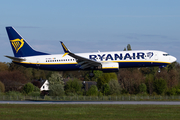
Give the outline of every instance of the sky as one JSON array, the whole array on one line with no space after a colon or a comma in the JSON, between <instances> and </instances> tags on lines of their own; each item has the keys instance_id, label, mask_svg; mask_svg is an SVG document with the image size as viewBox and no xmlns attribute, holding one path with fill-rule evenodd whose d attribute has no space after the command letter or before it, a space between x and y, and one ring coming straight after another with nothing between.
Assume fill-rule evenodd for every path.
<instances>
[{"instance_id":1,"label":"sky","mask_svg":"<svg viewBox=\"0 0 180 120\"><path fill-rule=\"evenodd\" d=\"M63 41L66 46L73 52L75 53L103 51L122 51L130 43L132 50L158 50L166 52L176 57L178 62L180 62L180 6L180 0L106 0L36 0L31 0L27 1L21 0L2 0L0 6L0 62L11 62L11 60L3 56L5 55L14 56L10 44L5 28L7 26L13 26L30 45L36 50L52 54L64 54L63 50L59 41Z\"/></svg>"}]
</instances>

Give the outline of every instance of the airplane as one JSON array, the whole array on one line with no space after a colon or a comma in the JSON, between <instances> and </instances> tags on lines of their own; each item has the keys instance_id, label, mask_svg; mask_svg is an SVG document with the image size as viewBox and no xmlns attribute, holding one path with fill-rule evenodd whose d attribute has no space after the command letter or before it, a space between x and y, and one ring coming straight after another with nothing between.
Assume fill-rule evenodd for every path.
<instances>
[{"instance_id":1,"label":"airplane","mask_svg":"<svg viewBox=\"0 0 180 120\"><path fill-rule=\"evenodd\" d=\"M30 67L44 70L63 71L84 70L100 70L104 72L118 72L120 68L141 67L153 67L155 66L164 67L171 63L176 61L177 59L173 56L172 56L165 52L154 50L141 50L123 51L101 52L100 51L91 53L74 53L69 50L61 40L60 42L65 53L63 54L51 54L37 51L32 48L27 42L14 28L10 26L11 27L6 27L6 29L10 42L14 55L15 56L4 56L10 58L14 63L25 66L26 67Z\"/></svg>"}]
</instances>

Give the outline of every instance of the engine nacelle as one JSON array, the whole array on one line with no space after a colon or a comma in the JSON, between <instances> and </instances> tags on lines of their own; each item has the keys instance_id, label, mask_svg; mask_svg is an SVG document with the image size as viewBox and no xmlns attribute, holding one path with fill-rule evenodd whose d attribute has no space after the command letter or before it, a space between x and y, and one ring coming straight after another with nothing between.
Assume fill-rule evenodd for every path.
<instances>
[{"instance_id":1,"label":"engine nacelle","mask_svg":"<svg viewBox=\"0 0 180 120\"><path fill-rule=\"evenodd\" d=\"M102 62L102 66L101 70L104 72L118 72L119 70L119 64L114 62L104 62L103 64Z\"/></svg>"}]
</instances>

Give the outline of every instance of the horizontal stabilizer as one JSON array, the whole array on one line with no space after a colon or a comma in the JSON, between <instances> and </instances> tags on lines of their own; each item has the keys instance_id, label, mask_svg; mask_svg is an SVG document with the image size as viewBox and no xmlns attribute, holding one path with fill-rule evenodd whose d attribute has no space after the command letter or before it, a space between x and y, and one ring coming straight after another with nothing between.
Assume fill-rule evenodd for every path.
<instances>
[{"instance_id":1,"label":"horizontal stabilizer","mask_svg":"<svg viewBox=\"0 0 180 120\"><path fill-rule=\"evenodd\" d=\"M8 56L4 56L11 59L14 61L25 61L26 59L14 57Z\"/></svg>"}]
</instances>

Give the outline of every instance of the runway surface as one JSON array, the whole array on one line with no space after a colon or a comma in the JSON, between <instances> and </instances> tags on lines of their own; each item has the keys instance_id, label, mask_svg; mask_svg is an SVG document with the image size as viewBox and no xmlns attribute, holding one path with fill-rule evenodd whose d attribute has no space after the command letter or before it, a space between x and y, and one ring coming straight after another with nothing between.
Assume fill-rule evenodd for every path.
<instances>
[{"instance_id":1,"label":"runway surface","mask_svg":"<svg viewBox=\"0 0 180 120\"><path fill-rule=\"evenodd\" d=\"M180 105L180 101L0 101L0 104L113 104L128 105Z\"/></svg>"}]
</instances>

